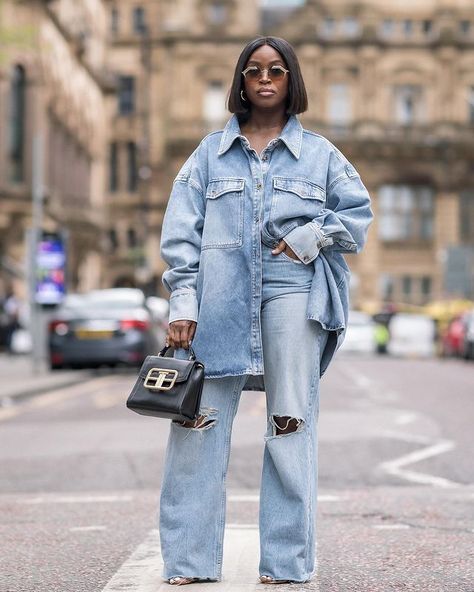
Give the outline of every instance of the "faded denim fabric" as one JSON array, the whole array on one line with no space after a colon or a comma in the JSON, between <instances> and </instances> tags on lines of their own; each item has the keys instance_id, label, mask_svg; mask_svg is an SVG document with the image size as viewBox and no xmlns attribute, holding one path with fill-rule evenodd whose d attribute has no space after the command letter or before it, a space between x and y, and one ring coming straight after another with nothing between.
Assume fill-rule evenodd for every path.
<instances>
[{"instance_id":1,"label":"faded denim fabric","mask_svg":"<svg viewBox=\"0 0 474 592\"><path fill-rule=\"evenodd\" d=\"M315 575L317 550L316 523L318 476L318 424L320 401L320 358L329 334L317 323L306 320L306 309L312 282L312 269L282 253L274 257L269 246L262 249L263 265L263 286L261 316L265 370L267 428L264 435L264 450L260 491L259 518L260 553L259 574L303 583ZM199 413L203 418L202 427L190 427L171 421L161 488L159 528L161 549L164 562L162 576L166 579L178 576L215 580L222 580L224 531L226 519L226 478L230 454L232 429L246 375L205 379ZM277 432L277 418L295 418L295 431L283 434Z\"/></svg>"},{"instance_id":2,"label":"faded denim fabric","mask_svg":"<svg viewBox=\"0 0 474 592\"><path fill-rule=\"evenodd\" d=\"M335 352L344 340L349 308L349 269L343 256L345 252L359 253L363 248L373 216L370 197L356 170L335 146L322 136L302 128L297 116L290 116L280 136L270 142L260 155L250 147L246 138L242 135L237 117L233 115L222 130L207 135L182 167L175 180L163 222L161 244L161 255L169 267L163 274L163 283L170 293L170 321L185 319L198 321L192 345L197 356L204 364L207 378L248 374L245 390L264 390L264 368L261 327L262 279L262 243L273 248L283 237L303 264L315 268L306 309L306 318L319 322L329 335L320 366L320 377L324 374Z\"/></svg>"}]
</instances>

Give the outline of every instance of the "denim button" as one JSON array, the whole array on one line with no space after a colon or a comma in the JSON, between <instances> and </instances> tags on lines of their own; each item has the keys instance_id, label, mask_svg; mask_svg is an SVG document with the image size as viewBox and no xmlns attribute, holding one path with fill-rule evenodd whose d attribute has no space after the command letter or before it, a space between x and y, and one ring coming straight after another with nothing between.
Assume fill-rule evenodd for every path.
<instances>
[{"instance_id":1,"label":"denim button","mask_svg":"<svg viewBox=\"0 0 474 592\"><path fill-rule=\"evenodd\" d=\"M262 185L263 184L259 183L257 185L257 190L261 190L262 189Z\"/></svg>"}]
</instances>

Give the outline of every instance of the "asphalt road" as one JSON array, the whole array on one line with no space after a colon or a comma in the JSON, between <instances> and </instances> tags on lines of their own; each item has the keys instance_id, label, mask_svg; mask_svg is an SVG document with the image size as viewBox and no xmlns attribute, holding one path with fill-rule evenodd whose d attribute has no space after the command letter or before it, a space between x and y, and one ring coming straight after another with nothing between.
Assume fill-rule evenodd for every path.
<instances>
[{"instance_id":1,"label":"asphalt road","mask_svg":"<svg viewBox=\"0 0 474 592\"><path fill-rule=\"evenodd\" d=\"M319 428L319 500L318 533L319 578L300 590L384 592L393 590L474 592L474 464L472 460L472 430L474 415L474 364L453 360L405 360L344 355L339 354L322 380ZM157 590L161 582L147 588L125 583L131 555L149 544L148 551L155 545L159 489L169 422L133 414L123 405L134 379L132 373L98 376L83 383L23 400L19 404L0 409L0 569L0 592L96 592L122 590ZM257 536L258 494L266 419L263 393L244 392L234 426L228 482L228 526L242 542L247 531L254 545Z\"/></svg>"}]
</instances>

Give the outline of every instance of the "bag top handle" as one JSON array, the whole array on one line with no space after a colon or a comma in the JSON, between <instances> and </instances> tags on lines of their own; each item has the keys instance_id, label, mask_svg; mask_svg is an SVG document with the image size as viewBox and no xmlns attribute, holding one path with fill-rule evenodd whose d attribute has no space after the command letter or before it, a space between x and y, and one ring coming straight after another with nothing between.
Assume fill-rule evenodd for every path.
<instances>
[{"instance_id":1,"label":"bag top handle","mask_svg":"<svg viewBox=\"0 0 474 592\"><path fill-rule=\"evenodd\" d=\"M165 346L158 354L158 356L161 356L166 357L167 352L170 350L176 351L174 350L176 349L170 346ZM194 351L192 347L190 345L189 350L188 360L196 360L195 352ZM172 356L167 356L170 357Z\"/></svg>"}]
</instances>

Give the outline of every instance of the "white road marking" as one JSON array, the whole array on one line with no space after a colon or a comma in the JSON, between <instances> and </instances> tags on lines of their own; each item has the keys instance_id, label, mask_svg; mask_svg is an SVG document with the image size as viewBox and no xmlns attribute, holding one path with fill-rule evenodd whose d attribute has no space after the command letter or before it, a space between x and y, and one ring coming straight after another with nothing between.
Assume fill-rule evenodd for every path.
<instances>
[{"instance_id":1,"label":"white road marking","mask_svg":"<svg viewBox=\"0 0 474 592\"><path fill-rule=\"evenodd\" d=\"M53 495L51 496L39 497L23 500L18 500L18 503L29 504L47 504L70 503L105 503L128 502L132 500L134 496L128 495L103 495L101 496L97 495L93 496L89 495L71 496L61 496Z\"/></svg>"},{"instance_id":2,"label":"white road marking","mask_svg":"<svg viewBox=\"0 0 474 592\"><path fill-rule=\"evenodd\" d=\"M410 527L409 525L405 524L380 524L378 525L372 525L372 528L382 530L389 530L393 529L394 530L409 529Z\"/></svg>"},{"instance_id":3,"label":"white road marking","mask_svg":"<svg viewBox=\"0 0 474 592\"><path fill-rule=\"evenodd\" d=\"M259 540L257 529L248 525L233 525L225 529L224 558L225 571L221 582L203 582L187 585L186 590L194 589L198 592L254 592L262 588L261 584L257 583L258 575ZM163 568L163 561L161 556L158 531L153 529L127 560L123 564L103 589L102 592L168 592L172 587L162 578Z\"/></svg>"},{"instance_id":4,"label":"white road marking","mask_svg":"<svg viewBox=\"0 0 474 592\"><path fill-rule=\"evenodd\" d=\"M398 415L396 418L394 422L398 425L406 425L415 421L417 417L416 413L409 412Z\"/></svg>"},{"instance_id":5,"label":"white road marking","mask_svg":"<svg viewBox=\"0 0 474 592\"><path fill-rule=\"evenodd\" d=\"M456 445L453 441L447 440L441 440L422 449L414 451L391 460L380 463L378 467L387 473L412 482L430 485L440 487L458 487L460 484L445 478L406 469L402 468L408 465L438 455L453 449Z\"/></svg>"},{"instance_id":6,"label":"white road marking","mask_svg":"<svg viewBox=\"0 0 474 592\"><path fill-rule=\"evenodd\" d=\"M98 525L96 526L91 526L73 527L68 530L71 532L75 532L94 531L102 531L107 529L107 527Z\"/></svg>"},{"instance_id":7,"label":"white road marking","mask_svg":"<svg viewBox=\"0 0 474 592\"><path fill-rule=\"evenodd\" d=\"M161 581L163 581L160 575L162 567L162 561L158 534L158 530L152 530L148 535L143 543L139 545L135 551L116 573L107 584L102 592L122 592L125 590L136 592L156 592Z\"/></svg>"},{"instance_id":8,"label":"white road marking","mask_svg":"<svg viewBox=\"0 0 474 592\"><path fill-rule=\"evenodd\" d=\"M232 494L227 496L227 502L259 502L260 498L259 494ZM341 501L345 499L344 497L333 495L326 494L318 495L318 501L323 502L330 502Z\"/></svg>"},{"instance_id":9,"label":"white road marking","mask_svg":"<svg viewBox=\"0 0 474 592\"><path fill-rule=\"evenodd\" d=\"M461 484L445 478L406 469L405 466L443 453L453 449L457 445L454 441L443 439L437 440L420 434L408 434L391 430L380 430L379 435L417 443L426 444L425 448L406 454L394 459L380 463L378 468L389 474L411 482L440 487L457 487ZM398 393L388 391L355 368L345 366L344 372L349 372L352 380L369 398L375 401L392 400L399 398ZM407 412L398 416L395 422L399 425L405 425L417 419L417 414L413 412Z\"/></svg>"}]
</instances>

